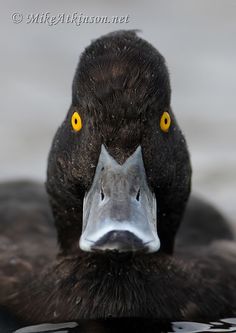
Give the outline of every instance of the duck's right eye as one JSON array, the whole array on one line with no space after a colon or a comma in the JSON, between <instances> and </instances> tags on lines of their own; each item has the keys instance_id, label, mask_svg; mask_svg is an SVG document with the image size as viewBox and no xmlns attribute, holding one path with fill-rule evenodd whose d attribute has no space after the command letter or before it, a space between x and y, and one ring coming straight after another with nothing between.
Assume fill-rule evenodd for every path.
<instances>
[{"instance_id":1,"label":"duck's right eye","mask_svg":"<svg viewBox=\"0 0 236 333\"><path fill-rule=\"evenodd\" d=\"M77 132L81 130L82 126L82 121L80 116L78 112L74 112L71 118L71 123L73 130Z\"/></svg>"}]
</instances>

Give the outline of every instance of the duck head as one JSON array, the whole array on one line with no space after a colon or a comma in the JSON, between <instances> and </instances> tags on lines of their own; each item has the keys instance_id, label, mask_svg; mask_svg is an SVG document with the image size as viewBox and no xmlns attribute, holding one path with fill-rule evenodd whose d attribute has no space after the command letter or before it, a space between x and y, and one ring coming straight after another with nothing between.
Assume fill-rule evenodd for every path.
<instances>
[{"instance_id":1,"label":"duck head","mask_svg":"<svg viewBox=\"0 0 236 333\"><path fill-rule=\"evenodd\" d=\"M70 253L76 251L101 252L105 251L128 252L144 251L173 253L174 239L190 192L191 170L188 151L184 137L171 110L171 94L168 71L164 59L158 51L148 43L137 36L135 31L119 31L102 37L91 44L82 55L74 77L72 91L72 103L65 119L55 135L49 157L48 166L47 186L58 232L58 240L63 253Z\"/></svg>"}]
</instances>

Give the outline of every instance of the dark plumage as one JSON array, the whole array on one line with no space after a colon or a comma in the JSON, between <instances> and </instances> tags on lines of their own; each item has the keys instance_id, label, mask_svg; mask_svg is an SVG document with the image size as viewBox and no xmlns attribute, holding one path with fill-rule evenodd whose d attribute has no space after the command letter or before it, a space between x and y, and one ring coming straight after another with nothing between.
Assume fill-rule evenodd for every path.
<instances>
[{"instance_id":1,"label":"dark plumage","mask_svg":"<svg viewBox=\"0 0 236 333\"><path fill-rule=\"evenodd\" d=\"M119 31L105 36L93 42L83 53L73 81L72 104L64 121L58 130L54 139L48 161L48 176L46 186L53 212L52 218L45 191L40 185L23 183L0 185L0 203L1 231L0 246L4 247L1 256L0 286L4 286L4 293L0 295L0 303L25 322L63 321L114 317L132 317L153 318L159 321L175 320L212 319L234 315L236 311L236 247L232 231L221 215L209 205L192 197L183 216L190 191L191 169L188 151L184 137L179 128L170 106L170 86L168 73L164 59L155 48L137 36L134 31ZM84 252L78 247L82 229L83 201L93 182L102 144L116 161L122 165L140 145L149 188L155 195L157 203L157 231L160 241L160 250L154 253L109 251ZM83 123L82 131L77 132L72 131L70 118L76 110L80 115ZM165 111L171 115L171 128L166 134L160 130L160 118ZM58 232L59 254L54 260L56 249L54 239L53 218ZM182 220L181 226L176 238L176 233Z\"/></svg>"}]
</instances>

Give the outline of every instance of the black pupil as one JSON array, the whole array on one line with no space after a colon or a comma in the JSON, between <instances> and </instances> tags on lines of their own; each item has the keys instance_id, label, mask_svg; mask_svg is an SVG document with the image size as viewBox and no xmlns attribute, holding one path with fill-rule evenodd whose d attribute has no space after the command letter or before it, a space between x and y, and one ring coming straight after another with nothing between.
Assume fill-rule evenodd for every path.
<instances>
[{"instance_id":1,"label":"black pupil","mask_svg":"<svg viewBox=\"0 0 236 333\"><path fill-rule=\"evenodd\" d=\"M166 117L164 121L166 125L168 122L167 118Z\"/></svg>"},{"instance_id":2,"label":"black pupil","mask_svg":"<svg viewBox=\"0 0 236 333\"><path fill-rule=\"evenodd\" d=\"M76 125L78 122L78 120L76 119L74 121Z\"/></svg>"}]
</instances>

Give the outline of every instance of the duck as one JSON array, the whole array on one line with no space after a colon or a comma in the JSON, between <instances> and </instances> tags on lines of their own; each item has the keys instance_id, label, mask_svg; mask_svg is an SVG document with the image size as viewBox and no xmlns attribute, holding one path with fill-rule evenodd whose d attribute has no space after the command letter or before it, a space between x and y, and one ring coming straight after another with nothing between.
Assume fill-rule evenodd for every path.
<instances>
[{"instance_id":1,"label":"duck","mask_svg":"<svg viewBox=\"0 0 236 333\"><path fill-rule=\"evenodd\" d=\"M213 320L236 315L236 245L234 232L230 224L218 210L206 201L191 194L191 179L192 169L186 139L179 126L171 106L171 88L169 74L165 60L156 48L139 36L137 30L120 30L105 35L93 41L82 53L72 84L72 102L65 118L55 134L48 157L47 179L45 184L26 180L7 182L0 184L0 289L0 305L24 323L34 323L135 318L159 321L194 320Z\"/></svg>"}]
</instances>

